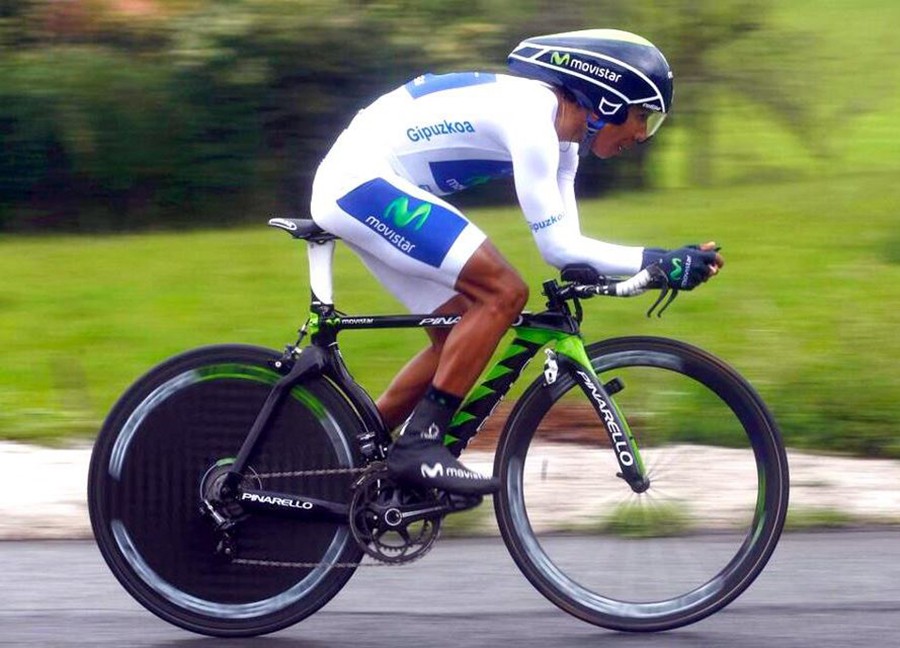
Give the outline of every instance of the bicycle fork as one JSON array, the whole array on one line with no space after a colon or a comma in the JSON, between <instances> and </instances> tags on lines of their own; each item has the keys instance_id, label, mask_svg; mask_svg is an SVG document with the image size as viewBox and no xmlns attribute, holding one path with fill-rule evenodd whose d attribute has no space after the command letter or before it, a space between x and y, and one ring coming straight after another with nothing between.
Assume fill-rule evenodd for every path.
<instances>
[{"instance_id":1,"label":"bicycle fork","mask_svg":"<svg viewBox=\"0 0 900 648\"><path fill-rule=\"evenodd\" d=\"M555 352L547 350L544 375L545 384L549 385L555 382L560 371L567 372L586 395L604 426L615 454L621 471L616 475L623 479L636 494L648 490L650 483L636 441L624 417L612 397L625 387L617 377L604 384L599 378L590 363L581 339L574 336L568 336L559 340Z\"/></svg>"}]
</instances>

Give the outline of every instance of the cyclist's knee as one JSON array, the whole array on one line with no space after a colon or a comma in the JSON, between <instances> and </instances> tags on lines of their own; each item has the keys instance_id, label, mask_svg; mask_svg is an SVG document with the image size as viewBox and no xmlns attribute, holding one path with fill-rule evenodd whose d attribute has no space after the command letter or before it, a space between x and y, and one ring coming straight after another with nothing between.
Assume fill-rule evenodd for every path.
<instances>
[{"instance_id":1,"label":"cyclist's knee","mask_svg":"<svg viewBox=\"0 0 900 648\"><path fill-rule=\"evenodd\" d=\"M468 297L475 303L487 308L510 322L518 316L528 300L528 286L514 269L490 241L485 241L468 261L457 281L457 290Z\"/></svg>"},{"instance_id":2,"label":"cyclist's knee","mask_svg":"<svg viewBox=\"0 0 900 648\"><path fill-rule=\"evenodd\" d=\"M527 302L529 294L529 289L527 285L518 274L511 270L499 273L491 283L489 293L484 300L485 305L494 311L505 320L512 322L521 313Z\"/></svg>"},{"instance_id":3,"label":"cyclist's knee","mask_svg":"<svg viewBox=\"0 0 900 648\"><path fill-rule=\"evenodd\" d=\"M518 274L513 273L505 287L507 294L508 307L512 317L517 317L526 306L529 296L529 287Z\"/></svg>"}]
</instances>

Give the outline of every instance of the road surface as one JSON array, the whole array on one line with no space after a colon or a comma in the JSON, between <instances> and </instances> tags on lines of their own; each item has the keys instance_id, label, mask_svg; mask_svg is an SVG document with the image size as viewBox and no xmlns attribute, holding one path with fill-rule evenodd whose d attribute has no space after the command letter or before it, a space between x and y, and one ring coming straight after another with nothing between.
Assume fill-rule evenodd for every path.
<instances>
[{"instance_id":1,"label":"road surface","mask_svg":"<svg viewBox=\"0 0 900 648\"><path fill-rule=\"evenodd\" d=\"M898 645L900 634L900 527L872 530L785 534L769 566L749 590L728 608L690 627L655 635L628 635L597 628L571 617L542 598L519 573L498 537L475 539L443 539L426 558L408 567L359 569L347 586L332 602L308 620L268 637L227 641L200 637L166 624L136 604L111 576L93 543L85 541L0 542L0 646L133 646L148 647L261 646L270 648L452 646L456 648L503 645L522 647L576 646L774 647L833 647Z\"/></svg>"}]
</instances>

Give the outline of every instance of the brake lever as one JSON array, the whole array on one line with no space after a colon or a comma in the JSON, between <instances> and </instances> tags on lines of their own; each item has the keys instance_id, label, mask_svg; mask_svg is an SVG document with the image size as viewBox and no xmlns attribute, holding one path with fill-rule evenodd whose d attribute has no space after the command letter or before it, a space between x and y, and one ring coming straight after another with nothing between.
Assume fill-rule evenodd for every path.
<instances>
[{"instance_id":1,"label":"brake lever","mask_svg":"<svg viewBox=\"0 0 900 648\"><path fill-rule=\"evenodd\" d=\"M649 319L662 302L663 306L655 313L659 319L678 295L680 291L676 288L672 288L666 276L662 271L658 273L654 273L661 284L659 296L647 311L646 315Z\"/></svg>"},{"instance_id":2,"label":"brake lever","mask_svg":"<svg viewBox=\"0 0 900 648\"><path fill-rule=\"evenodd\" d=\"M666 311L669 306L675 299L679 294L679 289L671 289L669 297L657 313L657 317L661 318L663 313ZM648 318L650 314L648 311Z\"/></svg>"}]
</instances>

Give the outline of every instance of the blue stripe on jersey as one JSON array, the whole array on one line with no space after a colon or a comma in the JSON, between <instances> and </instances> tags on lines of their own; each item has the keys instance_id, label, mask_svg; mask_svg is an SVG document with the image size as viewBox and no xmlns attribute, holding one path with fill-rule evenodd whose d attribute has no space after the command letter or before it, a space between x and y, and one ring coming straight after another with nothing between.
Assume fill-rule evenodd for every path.
<instances>
[{"instance_id":1,"label":"blue stripe on jersey","mask_svg":"<svg viewBox=\"0 0 900 648\"><path fill-rule=\"evenodd\" d=\"M513 169L512 162L506 161L475 159L439 161L429 163L430 170L439 188L446 193L450 193L488 182L492 179L513 175Z\"/></svg>"},{"instance_id":2,"label":"blue stripe on jersey","mask_svg":"<svg viewBox=\"0 0 900 648\"><path fill-rule=\"evenodd\" d=\"M404 86L411 96L416 99L429 94L445 90L496 82L496 77L495 73L477 72L466 72L438 75L428 73L415 78Z\"/></svg>"},{"instance_id":3,"label":"blue stripe on jersey","mask_svg":"<svg viewBox=\"0 0 900 648\"><path fill-rule=\"evenodd\" d=\"M442 206L410 196L381 178L376 178L361 185L339 199L337 203L343 210L381 236L397 249L411 257L434 267L440 267L450 249L468 222L458 214Z\"/></svg>"}]
</instances>

